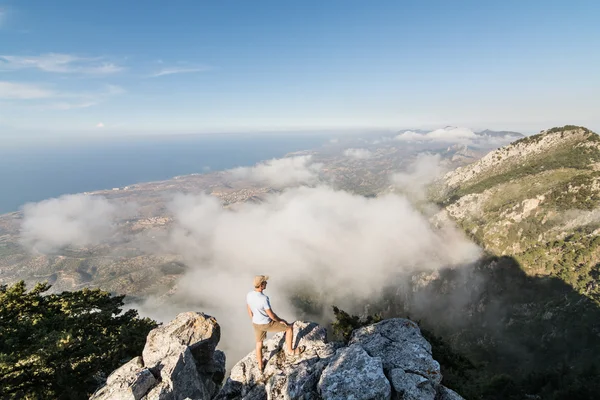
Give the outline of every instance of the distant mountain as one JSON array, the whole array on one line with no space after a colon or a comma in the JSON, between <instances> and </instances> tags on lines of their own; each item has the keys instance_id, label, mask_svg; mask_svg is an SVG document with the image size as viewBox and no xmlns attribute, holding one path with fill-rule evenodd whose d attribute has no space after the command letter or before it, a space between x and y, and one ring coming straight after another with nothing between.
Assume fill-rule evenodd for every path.
<instances>
[{"instance_id":1,"label":"distant mountain","mask_svg":"<svg viewBox=\"0 0 600 400\"><path fill-rule=\"evenodd\" d=\"M598 356L600 349L600 199L600 137L589 129L575 126L548 129L537 135L522 138L446 175L432 191L442 209L432 220L442 226L447 219L453 221L486 251L477 265L459 270L440 271L438 275L422 274L420 279L410 278L426 288L412 305L400 304L397 314L408 309L421 323L449 341L453 347L481 367L460 377L444 372L445 383L469 399L595 399L597 395L592 382L600 382ZM427 307L422 311L418 308L420 299L427 299Z\"/></svg>"},{"instance_id":2,"label":"distant mountain","mask_svg":"<svg viewBox=\"0 0 600 400\"><path fill-rule=\"evenodd\" d=\"M526 136L518 132L510 131L495 131L487 129L486 130L475 132L475 134L481 136L500 137L513 136L517 138L524 137Z\"/></svg>"}]
</instances>

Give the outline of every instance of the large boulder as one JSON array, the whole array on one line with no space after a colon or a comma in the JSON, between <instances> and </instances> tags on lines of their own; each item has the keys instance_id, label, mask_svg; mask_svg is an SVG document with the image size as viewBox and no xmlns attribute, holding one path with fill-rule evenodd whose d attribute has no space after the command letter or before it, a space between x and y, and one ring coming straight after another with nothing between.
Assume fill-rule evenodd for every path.
<instances>
[{"instance_id":1,"label":"large boulder","mask_svg":"<svg viewBox=\"0 0 600 400\"><path fill-rule=\"evenodd\" d=\"M190 312L186 312L180 314L173 320L166 325L156 328L149 333L142 355L145 365L149 368L153 368L162 360L172 355L176 355L180 353L183 346L189 348L195 360L201 364L210 362L220 338L220 327L215 318L206 315L202 313Z\"/></svg>"},{"instance_id":2,"label":"large boulder","mask_svg":"<svg viewBox=\"0 0 600 400\"><path fill-rule=\"evenodd\" d=\"M150 331L142 356L133 359L116 370L108 378L105 385L90 398L96 400L177 400L181 399L208 400L215 396L225 375L225 353L215 350L220 338L220 328L215 319L202 313L187 312L178 315L172 322Z\"/></svg>"},{"instance_id":3,"label":"large boulder","mask_svg":"<svg viewBox=\"0 0 600 400\"><path fill-rule=\"evenodd\" d=\"M318 390L324 400L344 400L350 398L357 400L390 400L391 390L390 384L383 372L381 359L377 357L370 357L360 345L356 344L338 350L335 357L333 357L321 375L318 385Z\"/></svg>"},{"instance_id":4,"label":"large boulder","mask_svg":"<svg viewBox=\"0 0 600 400\"><path fill-rule=\"evenodd\" d=\"M96 399L131 400L137 400L142 398L152 386L156 384L157 380L149 370L143 366L142 358L138 356L134 358L119 368L112 372L107 379L106 385L99 389L91 398Z\"/></svg>"},{"instance_id":5,"label":"large boulder","mask_svg":"<svg viewBox=\"0 0 600 400\"><path fill-rule=\"evenodd\" d=\"M371 357L378 357L382 359L384 371L389 375L391 370L399 368L409 373L420 375L426 378L436 387L442 379L439 363L433 359L429 342L423 337L417 324L407 319L396 318L387 320L355 330L352 334L349 344L360 344Z\"/></svg>"}]
</instances>

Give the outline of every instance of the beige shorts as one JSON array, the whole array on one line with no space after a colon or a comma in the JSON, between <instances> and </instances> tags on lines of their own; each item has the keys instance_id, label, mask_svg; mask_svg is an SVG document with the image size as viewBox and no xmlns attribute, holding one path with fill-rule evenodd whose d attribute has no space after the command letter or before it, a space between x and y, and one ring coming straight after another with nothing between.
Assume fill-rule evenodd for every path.
<instances>
[{"instance_id":1,"label":"beige shorts","mask_svg":"<svg viewBox=\"0 0 600 400\"><path fill-rule=\"evenodd\" d=\"M266 332L284 332L288 329L286 325L280 322L271 321L270 323L266 324L253 324L254 331L256 340L256 342L262 342L266 337Z\"/></svg>"}]
</instances>

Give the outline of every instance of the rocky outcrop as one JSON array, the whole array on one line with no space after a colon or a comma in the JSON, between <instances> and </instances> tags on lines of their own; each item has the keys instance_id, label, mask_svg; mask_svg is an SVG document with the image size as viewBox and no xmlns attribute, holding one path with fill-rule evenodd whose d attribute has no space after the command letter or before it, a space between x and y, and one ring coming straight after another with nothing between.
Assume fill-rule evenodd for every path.
<instances>
[{"instance_id":1,"label":"rocky outcrop","mask_svg":"<svg viewBox=\"0 0 600 400\"><path fill-rule=\"evenodd\" d=\"M215 349L220 339L220 328L215 319L202 313L186 312L179 315L168 324L151 330L141 357L136 357L116 370L107 378L106 385L99 389L91 398L95 400L145 400L190 399L207 400L213 398L225 376L225 354Z\"/></svg>"},{"instance_id":2,"label":"rocky outcrop","mask_svg":"<svg viewBox=\"0 0 600 400\"><path fill-rule=\"evenodd\" d=\"M305 346L305 353L296 357L287 357L283 351L284 337L281 333L266 341L263 353L266 363L263 373L259 373L253 351L233 367L231 375L218 395L217 400L251 399L255 400L296 399L300 400L319 399L392 399L453 400L462 399L459 395L440 384L442 377L439 365L432 357L430 344L424 339L415 323L406 319L391 319L356 330L347 346L327 342L325 329L316 324L295 322L293 342L295 346Z\"/></svg>"},{"instance_id":3,"label":"rocky outcrop","mask_svg":"<svg viewBox=\"0 0 600 400\"><path fill-rule=\"evenodd\" d=\"M108 378L106 384L92 396L92 400L242 400L346 400L458 400L463 398L441 385L440 366L432 357L430 344L424 339L417 324L407 319L390 319L355 330L347 346L339 342L328 342L325 328L314 323L298 322L294 324L293 347L303 346L306 350L299 356L287 356L283 348L285 340L284 333L275 334L272 339L264 342L263 357L266 361L264 371L259 372L254 350L236 364L225 384L220 388L225 372L225 355L216 349L220 336L220 329L215 319L201 313L189 312L180 314L171 322L150 332L142 356L134 358L113 372Z\"/></svg>"}]
</instances>

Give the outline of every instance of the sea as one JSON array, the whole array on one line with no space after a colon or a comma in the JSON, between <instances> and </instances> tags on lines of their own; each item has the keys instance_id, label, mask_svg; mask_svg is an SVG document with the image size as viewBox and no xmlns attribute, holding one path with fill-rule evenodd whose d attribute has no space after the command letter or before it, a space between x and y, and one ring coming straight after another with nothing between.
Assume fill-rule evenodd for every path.
<instances>
[{"instance_id":1,"label":"sea","mask_svg":"<svg viewBox=\"0 0 600 400\"><path fill-rule=\"evenodd\" d=\"M33 144L0 148L0 214L16 211L24 204L69 194L120 187L137 183L170 179L175 176L223 170L240 166L251 166L263 160L281 157L291 152L317 148L328 142L332 135L312 133L297 134L284 133L254 134L212 134L122 138L109 140L82 140L56 143Z\"/></svg>"}]
</instances>

